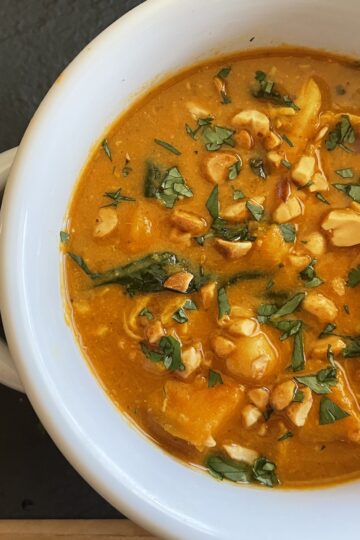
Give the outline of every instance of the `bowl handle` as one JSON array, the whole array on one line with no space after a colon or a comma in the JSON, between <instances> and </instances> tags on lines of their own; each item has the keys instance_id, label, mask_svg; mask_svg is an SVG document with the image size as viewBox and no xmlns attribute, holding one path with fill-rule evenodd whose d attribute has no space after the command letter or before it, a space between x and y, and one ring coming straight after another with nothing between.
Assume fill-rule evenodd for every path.
<instances>
[{"instance_id":1,"label":"bowl handle","mask_svg":"<svg viewBox=\"0 0 360 540\"><path fill-rule=\"evenodd\" d=\"M0 383L22 392L24 392L24 388L19 377L7 346L4 340L0 339ZM0 191L2 192L5 186L8 175L16 154L17 148L12 149L0 154Z\"/></svg>"}]
</instances>

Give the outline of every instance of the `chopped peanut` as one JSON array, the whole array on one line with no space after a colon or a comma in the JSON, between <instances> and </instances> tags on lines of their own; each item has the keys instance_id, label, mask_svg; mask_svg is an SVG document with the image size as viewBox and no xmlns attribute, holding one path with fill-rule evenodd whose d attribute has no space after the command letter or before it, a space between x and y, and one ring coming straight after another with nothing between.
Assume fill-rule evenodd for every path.
<instances>
[{"instance_id":1,"label":"chopped peanut","mask_svg":"<svg viewBox=\"0 0 360 540\"><path fill-rule=\"evenodd\" d=\"M293 401L294 393L296 388L296 384L293 380L289 380L275 386L272 390L270 396L270 403L272 407L276 410L280 411L284 409Z\"/></svg>"},{"instance_id":2,"label":"chopped peanut","mask_svg":"<svg viewBox=\"0 0 360 540\"><path fill-rule=\"evenodd\" d=\"M245 219L249 216L249 212L246 205L246 201L240 201L230 205L225 208L221 213L222 217L229 221L241 221ZM248 200L256 204L262 206L265 200L265 196L256 196Z\"/></svg>"},{"instance_id":3,"label":"chopped peanut","mask_svg":"<svg viewBox=\"0 0 360 540\"><path fill-rule=\"evenodd\" d=\"M231 259L237 259L246 255L251 249L253 244L249 241L239 242L235 242L227 241L219 238L215 238L215 245L220 252L227 257Z\"/></svg>"},{"instance_id":4,"label":"chopped peanut","mask_svg":"<svg viewBox=\"0 0 360 540\"><path fill-rule=\"evenodd\" d=\"M108 235L113 232L116 227L118 223L118 218L117 213L115 208L108 206L110 207L104 207L99 209L98 214L96 220L96 224L94 228L94 237L98 238L102 238Z\"/></svg>"},{"instance_id":5,"label":"chopped peanut","mask_svg":"<svg viewBox=\"0 0 360 540\"><path fill-rule=\"evenodd\" d=\"M266 150L270 151L273 150L282 144L282 140L281 137L271 130L268 135L266 135L264 142L264 146Z\"/></svg>"},{"instance_id":6,"label":"chopped peanut","mask_svg":"<svg viewBox=\"0 0 360 540\"><path fill-rule=\"evenodd\" d=\"M338 312L337 308L333 301L329 299L320 293L310 292L304 299L302 305L303 309L307 311L318 318L321 322L330 322L336 319Z\"/></svg>"},{"instance_id":7,"label":"chopped peanut","mask_svg":"<svg viewBox=\"0 0 360 540\"><path fill-rule=\"evenodd\" d=\"M302 255L290 254L288 257L289 263L295 268L299 270L303 270L304 269L309 265L311 261L311 257L307 255Z\"/></svg>"},{"instance_id":8,"label":"chopped peanut","mask_svg":"<svg viewBox=\"0 0 360 540\"><path fill-rule=\"evenodd\" d=\"M232 353L233 352L235 348L235 344L231 341L221 336L217 336L213 339L212 343L213 349L217 356L221 357L225 357Z\"/></svg>"},{"instance_id":9,"label":"chopped peanut","mask_svg":"<svg viewBox=\"0 0 360 540\"><path fill-rule=\"evenodd\" d=\"M246 448L234 443L230 444L225 444L223 447L230 457L231 458L238 461L242 461L251 464L255 463L254 462L259 456L258 452L254 450Z\"/></svg>"},{"instance_id":10,"label":"chopped peanut","mask_svg":"<svg viewBox=\"0 0 360 540\"><path fill-rule=\"evenodd\" d=\"M315 257L318 257L324 254L326 250L326 241L324 237L320 232L314 232L303 239L306 240L305 248Z\"/></svg>"},{"instance_id":11,"label":"chopped peanut","mask_svg":"<svg viewBox=\"0 0 360 540\"><path fill-rule=\"evenodd\" d=\"M297 426L300 427L304 426L308 415L312 406L313 400L311 389L307 387L302 389L304 396L303 402L294 402L290 404L286 410L287 415L292 422Z\"/></svg>"},{"instance_id":12,"label":"chopped peanut","mask_svg":"<svg viewBox=\"0 0 360 540\"><path fill-rule=\"evenodd\" d=\"M229 176L229 168L233 165L239 160L239 156L233 153L227 152L216 152L205 159L204 166L204 171L207 179L214 184L218 184L223 182L227 180Z\"/></svg>"},{"instance_id":13,"label":"chopped peanut","mask_svg":"<svg viewBox=\"0 0 360 540\"><path fill-rule=\"evenodd\" d=\"M286 202L281 203L273 213L273 218L275 222L281 223L285 223L303 214L304 208L302 201L298 197L294 196L289 198Z\"/></svg>"},{"instance_id":14,"label":"chopped peanut","mask_svg":"<svg viewBox=\"0 0 360 540\"><path fill-rule=\"evenodd\" d=\"M315 158L311 156L302 156L298 162L294 167L292 171L292 178L298 185L303 186L307 184L312 178L314 174L315 162Z\"/></svg>"},{"instance_id":15,"label":"chopped peanut","mask_svg":"<svg viewBox=\"0 0 360 540\"><path fill-rule=\"evenodd\" d=\"M346 291L346 282L343 278L337 277L338 278L334 278L330 283L331 286L335 293L339 296L344 296Z\"/></svg>"},{"instance_id":16,"label":"chopped peanut","mask_svg":"<svg viewBox=\"0 0 360 540\"><path fill-rule=\"evenodd\" d=\"M317 171L312 178L312 183L308 188L310 192L328 191L329 190L329 186L328 182L326 178L322 173L318 172Z\"/></svg>"},{"instance_id":17,"label":"chopped peanut","mask_svg":"<svg viewBox=\"0 0 360 540\"><path fill-rule=\"evenodd\" d=\"M323 229L330 232L331 237L331 241L335 246L344 247L356 245L360 243L360 213L350 208L343 209L331 210L321 225Z\"/></svg>"},{"instance_id":18,"label":"chopped peanut","mask_svg":"<svg viewBox=\"0 0 360 540\"><path fill-rule=\"evenodd\" d=\"M181 354L181 360L185 367L184 371L178 371L179 375L183 378L187 378L200 366L202 361L202 357L201 344L196 344L198 345L188 347L188 348L183 350Z\"/></svg>"},{"instance_id":19,"label":"chopped peanut","mask_svg":"<svg viewBox=\"0 0 360 540\"><path fill-rule=\"evenodd\" d=\"M262 411L266 411L265 410L269 402L269 391L265 388L254 388L248 391L248 397L251 402Z\"/></svg>"},{"instance_id":20,"label":"chopped peanut","mask_svg":"<svg viewBox=\"0 0 360 540\"><path fill-rule=\"evenodd\" d=\"M276 167L279 167L281 164L282 159L283 161L283 156L277 152L273 151L271 151L267 153L267 157L270 162Z\"/></svg>"},{"instance_id":21,"label":"chopped peanut","mask_svg":"<svg viewBox=\"0 0 360 540\"><path fill-rule=\"evenodd\" d=\"M186 106L192 117L196 120L200 118L205 118L210 116L210 113L208 109L206 109L200 105L193 102L188 102L187 101Z\"/></svg>"},{"instance_id":22,"label":"chopped peanut","mask_svg":"<svg viewBox=\"0 0 360 540\"><path fill-rule=\"evenodd\" d=\"M216 286L217 288L216 282L210 282L202 287L200 290L201 297L204 309L205 308L206 309L210 307L215 297L216 290Z\"/></svg>"},{"instance_id":23,"label":"chopped peanut","mask_svg":"<svg viewBox=\"0 0 360 540\"><path fill-rule=\"evenodd\" d=\"M207 223L205 219L192 212L187 211L180 209L175 209L170 217L170 221L177 227L181 230L185 232L189 232L193 234L198 235L202 234L205 230L207 226Z\"/></svg>"},{"instance_id":24,"label":"chopped peanut","mask_svg":"<svg viewBox=\"0 0 360 540\"><path fill-rule=\"evenodd\" d=\"M242 148L249 150L254 146L254 142L252 137L250 133L246 130L242 128L239 132L234 135L234 138L237 144Z\"/></svg>"},{"instance_id":25,"label":"chopped peanut","mask_svg":"<svg viewBox=\"0 0 360 540\"><path fill-rule=\"evenodd\" d=\"M242 409L241 414L245 427L249 428L256 424L262 417L262 412L255 406L251 404L248 404Z\"/></svg>"},{"instance_id":26,"label":"chopped peanut","mask_svg":"<svg viewBox=\"0 0 360 540\"><path fill-rule=\"evenodd\" d=\"M255 110L244 110L233 117L232 122L235 126L239 126L241 127L248 126L253 135L259 137L264 137L269 134L270 130L270 122L268 117L263 113L259 111Z\"/></svg>"},{"instance_id":27,"label":"chopped peanut","mask_svg":"<svg viewBox=\"0 0 360 540\"><path fill-rule=\"evenodd\" d=\"M164 287L169 289L178 291L183 293L187 291L190 283L194 277L190 272L185 271L181 271L171 275L164 283Z\"/></svg>"},{"instance_id":28,"label":"chopped peanut","mask_svg":"<svg viewBox=\"0 0 360 540\"><path fill-rule=\"evenodd\" d=\"M231 323L228 328L228 332L236 336L251 336L256 334L259 330L259 324L256 319L246 318L240 318Z\"/></svg>"}]
</instances>

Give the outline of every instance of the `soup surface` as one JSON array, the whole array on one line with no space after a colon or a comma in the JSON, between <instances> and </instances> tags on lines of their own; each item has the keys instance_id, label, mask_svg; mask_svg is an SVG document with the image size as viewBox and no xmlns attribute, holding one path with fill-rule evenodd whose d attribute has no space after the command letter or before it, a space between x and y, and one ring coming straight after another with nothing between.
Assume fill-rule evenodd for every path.
<instances>
[{"instance_id":1,"label":"soup surface","mask_svg":"<svg viewBox=\"0 0 360 540\"><path fill-rule=\"evenodd\" d=\"M65 230L61 234L67 296L71 320L82 350L114 403L163 448L186 462L207 468L215 477L270 486L312 486L360 476L360 251L360 71L356 62L304 50L276 49L222 59L192 68L151 91L116 122L90 158L73 195Z\"/></svg>"}]
</instances>

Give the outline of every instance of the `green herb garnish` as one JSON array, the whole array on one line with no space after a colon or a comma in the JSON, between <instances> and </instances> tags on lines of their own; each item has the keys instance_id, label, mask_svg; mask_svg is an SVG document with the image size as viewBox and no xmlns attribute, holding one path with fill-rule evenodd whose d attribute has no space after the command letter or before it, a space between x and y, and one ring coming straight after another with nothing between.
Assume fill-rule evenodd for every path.
<instances>
[{"instance_id":1,"label":"green herb garnish","mask_svg":"<svg viewBox=\"0 0 360 540\"><path fill-rule=\"evenodd\" d=\"M237 201L242 199L246 197L245 196L243 192L241 190L237 189L233 189L233 200Z\"/></svg>"},{"instance_id":2,"label":"green herb garnish","mask_svg":"<svg viewBox=\"0 0 360 540\"><path fill-rule=\"evenodd\" d=\"M283 441L289 438L291 438L295 435L290 431L288 431L286 432L277 439L279 442L282 441Z\"/></svg>"},{"instance_id":3,"label":"green herb garnish","mask_svg":"<svg viewBox=\"0 0 360 540\"><path fill-rule=\"evenodd\" d=\"M292 371L300 371L304 369L305 365L305 359L304 348L303 337L302 326L296 335L295 333L294 339L294 343L292 355L291 360L291 365Z\"/></svg>"},{"instance_id":4,"label":"green herb garnish","mask_svg":"<svg viewBox=\"0 0 360 540\"><path fill-rule=\"evenodd\" d=\"M236 162L229 167L228 180L235 180L238 176L241 170L242 166L242 162L240 157L237 157L237 158Z\"/></svg>"},{"instance_id":5,"label":"green herb garnish","mask_svg":"<svg viewBox=\"0 0 360 540\"><path fill-rule=\"evenodd\" d=\"M185 124L185 129L187 134L193 138L195 140L196 140L196 136L199 131L200 130L205 126L210 125L214 119L213 117L209 116L210 117L203 118L199 118L197 121L197 128L193 129L187 124Z\"/></svg>"},{"instance_id":6,"label":"green herb garnish","mask_svg":"<svg viewBox=\"0 0 360 540\"><path fill-rule=\"evenodd\" d=\"M172 319L181 324L188 322L188 318L185 310L197 310L197 306L196 305L192 300L188 299L172 316Z\"/></svg>"},{"instance_id":7,"label":"green herb garnish","mask_svg":"<svg viewBox=\"0 0 360 540\"><path fill-rule=\"evenodd\" d=\"M223 380L221 374L211 369L209 369L208 378L208 387L210 388L214 387L219 384L223 384Z\"/></svg>"},{"instance_id":8,"label":"green herb garnish","mask_svg":"<svg viewBox=\"0 0 360 540\"><path fill-rule=\"evenodd\" d=\"M229 66L221 69L220 70L216 75L216 77L218 77L222 79L226 79L231 71L231 67Z\"/></svg>"},{"instance_id":9,"label":"green herb garnish","mask_svg":"<svg viewBox=\"0 0 360 540\"><path fill-rule=\"evenodd\" d=\"M268 487L272 487L278 485L278 480L276 474L276 468L275 464L264 457L261 457L256 460L252 466L244 462L234 460L218 455L212 455L207 458L206 465L211 475L220 480L226 479L234 482L245 483L259 483Z\"/></svg>"},{"instance_id":10,"label":"green herb garnish","mask_svg":"<svg viewBox=\"0 0 360 540\"><path fill-rule=\"evenodd\" d=\"M70 234L65 231L60 231L60 242L63 243L67 243L70 237Z\"/></svg>"},{"instance_id":11,"label":"green herb garnish","mask_svg":"<svg viewBox=\"0 0 360 540\"><path fill-rule=\"evenodd\" d=\"M317 192L316 191L315 195L318 200L323 203L327 205L330 205L330 203L321 193Z\"/></svg>"},{"instance_id":12,"label":"green herb garnish","mask_svg":"<svg viewBox=\"0 0 360 540\"><path fill-rule=\"evenodd\" d=\"M230 306L227 294L226 289L225 287L222 287L218 289L218 318L222 320L222 317L226 315L230 315L231 311L231 306Z\"/></svg>"},{"instance_id":13,"label":"green herb garnish","mask_svg":"<svg viewBox=\"0 0 360 540\"><path fill-rule=\"evenodd\" d=\"M181 151L180 151L172 145L166 142L156 138L155 137L154 142L157 144L170 152L178 156L181 155Z\"/></svg>"},{"instance_id":14,"label":"green herb garnish","mask_svg":"<svg viewBox=\"0 0 360 540\"><path fill-rule=\"evenodd\" d=\"M284 141L289 145L287 146L294 147L294 144L293 143L286 134L282 134L281 136Z\"/></svg>"},{"instance_id":15,"label":"green herb garnish","mask_svg":"<svg viewBox=\"0 0 360 540\"><path fill-rule=\"evenodd\" d=\"M212 218L215 220L219 217L219 204L218 195L219 189L217 184L213 189L209 196L209 197L206 203L206 207L208 210Z\"/></svg>"},{"instance_id":16,"label":"green herb garnish","mask_svg":"<svg viewBox=\"0 0 360 540\"><path fill-rule=\"evenodd\" d=\"M335 170L335 173L341 177L344 178L352 178L353 176L353 172L352 168L343 168L341 169Z\"/></svg>"},{"instance_id":17,"label":"green herb garnish","mask_svg":"<svg viewBox=\"0 0 360 540\"><path fill-rule=\"evenodd\" d=\"M325 337L333 334L333 332L336 328L336 324L334 323L328 323L324 328L321 333L320 332L319 338Z\"/></svg>"},{"instance_id":18,"label":"green herb garnish","mask_svg":"<svg viewBox=\"0 0 360 540\"><path fill-rule=\"evenodd\" d=\"M288 223L284 223L286 224L282 224L278 225L278 227L286 243L294 243L296 239L296 228L294 224Z\"/></svg>"},{"instance_id":19,"label":"green herb garnish","mask_svg":"<svg viewBox=\"0 0 360 540\"><path fill-rule=\"evenodd\" d=\"M325 142L325 146L328 151L332 151L338 146L349 153L353 151L346 145L355 143L355 132L353 128L348 115L341 115L341 121L336 124L334 130L329 132L328 136Z\"/></svg>"},{"instance_id":20,"label":"green herb garnish","mask_svg":"<svg viewBox=\"0 0 360 540\"><path fill-rule=\"evenodd\" d=\"M104 207L115 207L115 208L122 202L126 201L130 201L132 202L136 200L135 198L127 196L122 195L121 192L121 188L119 188L119 189L113 192L105 192L103 196L111 200L112 201L108 204L101 206Z\"/></svg>"},{"instance_id":21,"label":"green herb garnish","mask_svg":"<svg viewBox=\"0 0 360 540\"><path fill-rule=\"evenodd\" d=\"M357 203L360 203L360 184L348 184L334 183L336 184L332 184L335 188L344 193Z\"/></svg>"},{"instance_id":22,"label":"green herb garnish","mask_svg":"<svg viewBox=\"0 0 360 540\"><path fill-rule=\"evenodd\" d=\"M218 126L211 126L209 125L204 127L203 132L203 137L205 146L208 151L214 151L218 150L225 144L233 147L235 143L232 137L235 131L234 129Z\"/></svg>"},{"instance_id":23,"label":"green herb garnish","mask_svg":"<svg viewBox=\"0 0 360 540\"><path fill-rule=\"evenodd\" d=\"M154 362L163 362L164 367L170 371L183 371L185 367L181 359L181 349L180 342L172 336L163 336L160 341L158 348L158 350L152 350L143 342L140 343L141 348L146 357L150 360Z\"/></svg>"},{"instance_id":24,"label":"green herb garnish","mask_svg":"<svg viewBox=\"0 0 360 540\"><path fill-rule=\"evenodd\" d=\"M331 387L336 386L338 382L337 377L337 369L334 367L330 367L321 370L315 374L308 375L304 376L296 377L296 379L299 383L303 384L308 387L317 394L326 394L331 392Z\"/></svg>"},{"instance_id":25,"label":"green herb garnish","mask_svg":"<svg viewBox=\"0 0 360 540\"><path fill-rule=\"evenodd\" d=\"M139 316L143 316L147 318L147 320L152 320L154 319L154 315L153 314L149 309L145 308L144 308L139 312Z\"/></svg>"},{"instance_id":26,"label":"green herb garnish","mask_svg":"<svg viewBox=\"0 0 360 540\"><path fill-rule=\"evenodd\" d=\"M324 283L323 280L316 275L315 266L317 262L317 260L316 259L312 259L308 266L303 270L300 272L300 276L303 281L305 282L305 286L309 288L313 288L318 286Z\"/></svg>"},{"instance_id":27,"label":"green herb garnish","mask_svg":"<svg viewBox=\"0 0 360 540\"><path fill-rule=\"evenodd\" d=\"M355 288L360 282L360 266L359 264L356 268L352 268L348 274L347 286L351 288Z\"/></svg>"},{"instance_id":28,"label":"green herb garnish","mask_svg":"<svg viewBox=\"0 0 360 540\"><path fill-rule=\"evenodd\" d=\"M300 109L288 95L282 95L278 89L276 83L268 78L266 73L259 70L255 72L255 79L257 82L257 86L252 92L254 97L267 100L273 102L274 104L292 108L296 111L299 111Z\"/></svg>"},{"instance_id":29,"label":"green herb garnish","mask_svg":"<svg viewBox=\"0 0 360 540\"><path fill-rule=\"evenodd\" d=\"M108 143L107 139L104 139L101 144L101 146L106 154L110 161L112 161L112 154L110 149Z\"/></svg>"},{"instance_id":30,"label":"green herb garnish","mask_svg":"<svg viewBox=\"0 0 360 540\"><path fill-rule=\"evenodd\" d=\"M263 159L259 158L253 158L249 160L249 164L251 169L254 174L264 180L267 178L267 172L264 163Z\"/></svg>"},{"instance_id":31,"label":"green herb garnish","mask_svg":"<svg viewBox=\"0 0 360 540\"><path fill-rule=\"evenodd\" d=\"M284 159L283 160L282 158L281 163L285 168L290 169L291 169L292 165L288 160Z\"/></svg>"},{"instance_id":32,"label":"green herb garnish","mask_svg":"<svg viewBox=\"0 0 360 540\"><path fill-rule=\"evenodd\" d=\"M320 403L320 414L319 421L320 425L324 425L333 423L346 417L351 415L349 413L340 408L337 404L327 397L322 397Z\"/></svg>"},{"instance_id":33,"label":"green herb garnish","mask_svg":"<svg viewBox=\"0 0 360 540\"><path fill-rule=\"evenodd\" d=\"M246 207L256 221L260 221L262 218L264 213L264 209L262 205L251 200L251 199L246 202Z\"/></svg>"}]
</instances>

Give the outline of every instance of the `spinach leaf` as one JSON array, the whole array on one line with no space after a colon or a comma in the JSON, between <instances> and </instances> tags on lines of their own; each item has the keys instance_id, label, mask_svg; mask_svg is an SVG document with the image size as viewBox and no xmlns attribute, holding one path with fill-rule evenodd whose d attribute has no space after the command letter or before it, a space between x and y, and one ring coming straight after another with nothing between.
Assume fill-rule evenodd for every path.
<instances>
[{"instance_id":1,"label":"spinach leaf","mask_svg":"<svg viewBox=\"0 0 360 540\"><path fill-rule=\"evenodd\" d=\"M298 308L305 297L305 293L297 293L278 309L272 316L273 319L277 319L283 316L293 313Z\"/></svg>"},{"instance_id":2,"label":"spinach leaf","mask_svg":"<svg viewBox=\"0 0 360 540\"><path fill-rule=\"evenodd\" d=\"M226 289L225 287L222 287L218 289L218 318L220 319L225 315L230 315L231 311L231 307L228 299Z\"/></svg>"},{"instance_id":3,"label":"spinach leaf","mask_svg":"<svg viewBox=\"0 0 360 540\"><path fill-rule=\"evenodd\" d=\"M168 143L165 141L155 138L154 141L155 143L172 153L178 156L181 155L181 151L180 151L172 145Z\"/></svg>"},{"instance_id":4,"label":"spinach leaf","mask_svg":"<svg viewBox=\"0 0 360 540\"><path fill-rule=\"evenodd\" d=\"M337 404L327 397L322 397L320 403L320 416L319 421L320 425L324 425L333 423L348 416L350 416L349 413L340 408Z\"/></svg>"},{"instance_id":5,"label":"spinach leaf","mask_svg":"<svg viewBox=\"0 0 360 540\"><path fill-rule=\"evenodd\" d=\"M162 181L159 189L156 194L156 197L168 208L172 208L177 200L181 196L191 198L193 194L192 190L187 186L183 177L177 167L172 167L166 172L165 176Z\"/></svg>"},{"instance_id":6,"label":"spinach leaf","mask_svg":"<svg viewBox=\"0 0 360 540\"><path fill-rule=\"evenodd\" d=\"M234 141L232 137L235 131L234 129L218 126L209 126L204 126L203 133L203 138L205 146L208 151L215 151L220 149L224 145L234 146Z\"/></svg>"},{"instance_id":7,"label":"spinach leaf","mask_svg":"<svg viewBox=\"0 0 360 540\"><path fill-rule=\"evenodd\" d=\"M297 377L296 376L296 380L302 384L309 387L313 391L317 394L326 394L331 392L331 387L336 386L338 382L337 377L337 369L333 367L329 367L321 370L315 374Z\"/></svg>"},{"instance_id":8,"label":"spinach leaf","mask_svg":"<svg viewBox=\"0 0 360 540\"><path fill-rule=\"evenodd\" d=\"M183 371L185 367L181 359L181 349L180 344L178 340L171 336L163 336L160 341L158 348L158 350L152 350L143 342L139 343L143 352L147 358L154 362L163 362L165 368L171 371Z\"/></svg>"},{"instance_id":9,"label":"spinach leaf","mask_svg":"<svg viewBox=\"0 0 360 540\"><path fill-rule=\"evenodd\" d=\"M223 384L223 380L221 374L211 369L209 369L208 380L208 387L210 388L214 387L219 384Z\"/></svg>"},{"instance_id":10,"label":"spinach leaf","mask_svg":"<svg viewBox=\"0 0 360 540\"><path fill-rule=\"evenodd\" d=\"M269 80L265 72L259 70L255 72L255 78L257 85L253 90L253 96L257 98L262 99L273 102L275 104L287 107L290 107L297 111L301 110L288 95L282 95L278 89L276 83L270 79Z\"/></svg>"},{"instance_id":11,"label":"spinach leaf","mask_svg":"<svg viewBox=\"0 0 360 540\"><path fill-rule=\"evenodd\" d=\"M356 268L352 268L348 275L347 286L351 288L355 288L360 282L360 266L359 264Z\"/></svg>"},{"instance_id":12,"label":"spinach leaf","mask_svg":"<svg viewBox=\"0 0 360 540\"><path fill-rule=\"evenodd\" d=\"M278 227L286 243L294 243L296 239L296 229L294 224L288 223L284 223L286 224L279 224Z\"/></svg>"},{"instance_id":13,"label":"spinach leaf","mask_svg":"<svg viewBox=\"0 0 360 540\"><path fill-rule=\"evenodd\" d=\"M220 455L210 455L206 462L206 466L211 474L220 480L225 479L235 482L250 483L252 480L252 469L250 465L244 462L237 461L226 458Z\"/></svg>"},{"instance_id":14,"label":"spinach leaf","mask_svg":"<svg viewBox=\"0 0 360 540\"><path fill-rule=\"evenodd\" d=\"M354 143L356 138L355 133L348 115L341 115L341 121L336 124L334 130L329 132L327 139L325 141L325 146L328 151L332 151L338 146L349 153L353 151L346 145L350 144L350 145Z\"/></svg>"}]
</instances>

